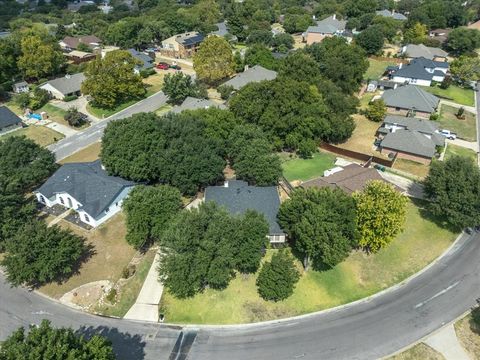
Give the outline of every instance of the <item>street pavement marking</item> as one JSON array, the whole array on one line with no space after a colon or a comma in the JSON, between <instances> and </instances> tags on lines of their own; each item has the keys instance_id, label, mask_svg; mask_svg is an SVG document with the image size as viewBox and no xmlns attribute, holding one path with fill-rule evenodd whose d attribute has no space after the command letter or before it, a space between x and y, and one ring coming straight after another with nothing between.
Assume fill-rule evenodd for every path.
<instances>
[{"instance_id":1,"label":"street pavement marking","mask_svg":"<svg viewBox=\"0 0 480 360\"><path fill-rule=\"evenodd\" d=\"M420 307L421 307L427 303L444 294L456 286L461 282L459 280L451 285L439 292L428 299L416 305L415 306L416 309Z\"/></svg>"}]
</instances>

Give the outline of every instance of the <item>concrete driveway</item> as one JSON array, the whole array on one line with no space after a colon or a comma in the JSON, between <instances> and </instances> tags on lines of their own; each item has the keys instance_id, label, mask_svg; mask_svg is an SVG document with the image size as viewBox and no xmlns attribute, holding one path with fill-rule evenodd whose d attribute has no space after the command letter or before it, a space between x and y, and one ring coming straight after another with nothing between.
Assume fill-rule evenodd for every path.
<instances>
[{"instance_id":1,"label":"concrete driveway","mask_svg":"<svg viewBox=\"0 0 480 360\"><path fill-rule=\"evenodd\" d=\"M57 107L62 109L66 111L72 107L85 114L88 115L89 118L91 122L97 122L101 120L102 119L98 118L91 114L87 111L87 106L88 102L86 98L87 97L82 96L78 98L69 102L66 102L58 100L52 100L51 103Z\"/></svg>"}]
</instances>

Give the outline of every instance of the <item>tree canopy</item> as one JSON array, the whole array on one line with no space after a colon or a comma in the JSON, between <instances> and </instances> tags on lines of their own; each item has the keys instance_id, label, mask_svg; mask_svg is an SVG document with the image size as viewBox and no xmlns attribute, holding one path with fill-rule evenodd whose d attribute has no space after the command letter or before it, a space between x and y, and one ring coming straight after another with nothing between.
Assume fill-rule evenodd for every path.
<instances>
[{"instance_id":1,"label":"tree canopy","mask_svg":"<svg viewBox=\"0 0 480 360\"><path fill-rule=\"evenodd\" d=\"M480 225L480 171L477 166L471 159L459 156L454 156L443 162L436 161L431 164L430 171L424 182L424 190L426 197L429 201L429 208L433 214L442 217L457 229L461 229L470 226Z\"/></svg>"},{"instance_id":2,"label":"tree canopy","mask_svg":"<svg viewBox=\"0 0 480 360\"><path fill-rule=\"evenodd\" d=\"M376 25L375 26L371 26L364 30L357 36L355 40L356 44L363 48L368 55L373 55L379 53L383 47L384 41L384 37L383 30L380 26Z\"/></svg>"},{"instance_id":3,"label":"tree canopy","mask_svg":"<svg viewBox=\"0 0 480 360\"><path fill-rule=\"evenodd\" d=\"M174 74L166 74L164 78L164 82L162 87L162 91L168 96L168 102L176 105L180 104L188 97L205 98L207 94L204 94L199 84L192 79L190 75L187 75L182 72L177 72Z\"/></svg>"},{"instance_id":4,"label":"tree canopy","mask_svg":"<svg viewBox=\"0 0 480 360\"><path fill-rule=\"evenodd\" d=\"M124 201L122 206L126 216L126 222L127 232L126 239L128 243L138 249L143 247L152 241L158 241L170 221L178 212L182 207L182 200L179 190L168 185L152 186L146 186L142 185L136 187L130 192L128 197Z\"/></svg>"},{"instance_id":5,"label":"tree canopy","mask_svg":"<svg viewBox=\"0 0 480 360\"><path fill-rule=\"evenodd\" d=\"M357 244L358 235L356 229L356 214L355 203L352 197L337 189L323 188L317 189L311 188L306 190L300 189L293 191L290 199L282 203L278 215L279 224L287 233L294 242L294 247L304 258L304 266L306 270L312 260L315 268L332 267L345 259Z\"/></svg>"},{"instance_id":6,"label":"tree canopy","mask_svg":"<svg viewBox=\"0 0 480 360\"><path fill-rule=\"evenodd\" d=\"M446 43L446 47L450 53L456 56L459 56L469 54L473 54L476 58L478 54L474 54L474 50L480 47L480 31L476 29L460 28L456 28L449 33L448 38Z\"/></svg>"},{"instance_id":7,"label":"tree canopy","mask_svg":"<svg viewBox=\"0 0 480 360\"><path fill-rule=\"evenodd\" d=\"M13 332L2 344L0 351L0 360L12 360L23 359L27 360L42 359L67 359L90 360L115 360L115 355L110 341L103 336L95 335L88 339L75 333L71 328L53 328L48 320L42 320L39 326L31 325L27 333L23 327Z\"/></svg>"},{"instance_id":8,"label":"tree canopy","mask_svg":"<svg viewBox=\"0 0 480 360\"><path fill-rule=\"evenodd\" d=\"M454 77L462 83L467 84L471 81L480 81L480 59L478 56L472 57L463 55L453 61L450 66L450 71L453 77Z\"/></svg>"},{"instance_id":9,"label":"tree canopy","mask_svg":"<svg viewBox=\"0 0 480 360\"><path fill-rule=\"evenodd\" d=\"M202 42L198 50L193 57L193 66L199 79L209 84L215 84L219 81L233 74L234 68L234 62L232 50L230 45L224 38L216 36L211 36Z\"/></svg>"}]
</instances>

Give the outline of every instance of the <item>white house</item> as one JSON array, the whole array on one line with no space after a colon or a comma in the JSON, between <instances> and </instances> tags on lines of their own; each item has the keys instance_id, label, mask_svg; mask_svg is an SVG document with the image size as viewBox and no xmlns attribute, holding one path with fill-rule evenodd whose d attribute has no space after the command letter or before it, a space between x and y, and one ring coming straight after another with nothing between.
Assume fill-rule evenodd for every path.
<instances>
[{"instance_id":1,"label":"white house","mask_svg":"<svg viewBox=\"0 0 480 360\"><path fill-rule=\"evenodd\" d=\"M432 81L441 82L444 80L449 68L448 62L440 62L427 59L423 57L412 59L410 63L406 65L401 64L397 67L393 68L388 68L390 79L396 83L403 84L412 84L422 86L431 86Z\"/></svg>"},{"instance_id":2,"label":"white house","mask_svg":"<svg viewBox=\"0 0 480 360\"><path fill-rule=\"evenodd\" d=\"M35 193L38 201L46 206L51 207L58 204L70 209L74 209L78 214L81 221L93 227L97 226L104 222L120 211L123 201L136 184L132 182L118 177L108 175L101 165L100 160L96 161L84 163L71 163L61 166Z\"/></svg>"},{"instance_id":3,"label":"white house","mask_svg":"<svg viewBox=\"0 0 480 360\"><path fill-rule=\"evenodd\" d=\"M40 86L40 87L48 92L50 96L57 99L62 100L67 96L81 96L81 85L85 79L84 73L79 73L71 75L67 74L65 77L53 79Z\"/></svg>"}]
</instances>

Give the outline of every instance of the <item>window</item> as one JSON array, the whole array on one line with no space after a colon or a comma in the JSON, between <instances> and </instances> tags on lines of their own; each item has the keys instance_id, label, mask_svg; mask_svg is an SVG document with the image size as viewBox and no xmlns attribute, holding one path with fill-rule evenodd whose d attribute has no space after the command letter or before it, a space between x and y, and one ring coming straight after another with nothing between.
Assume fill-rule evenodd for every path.
<instances>
[{"instance_id":1,"label":"window","mask_svg":"<svg viewBox=\"0 0 480 360\"><path fill-rule=\"evenodd\" d=\"M398 106L397 108L396 106L395 111L400 111L401 110Z\"/></svg>"},{"instance_id":2,"label":"window","mask_svg":"<svg viewBox=\"0 0 480 360\"><path fill-rule=\"evenodd\" d=\"M90 219L88 215L86 214L84 214L84 218L86 222L90 222Z\"/></svg>"}]
</instances>

